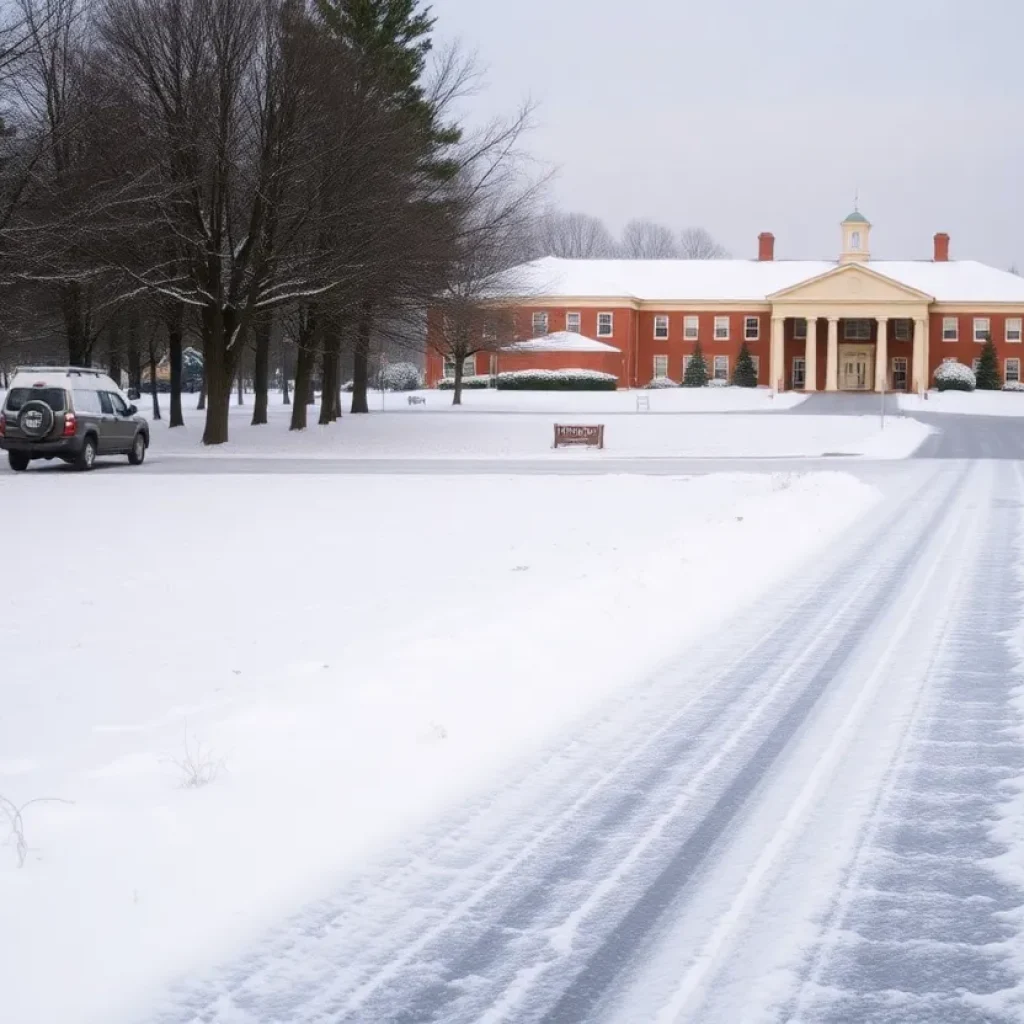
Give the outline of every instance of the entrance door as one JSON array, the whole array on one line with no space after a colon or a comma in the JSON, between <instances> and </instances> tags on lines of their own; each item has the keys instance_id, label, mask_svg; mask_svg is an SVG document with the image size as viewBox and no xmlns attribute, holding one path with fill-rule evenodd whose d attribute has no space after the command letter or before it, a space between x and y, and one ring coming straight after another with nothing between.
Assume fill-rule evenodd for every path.
<instances>
[{"instance_id":1,"label":"entrance door","mask_svg":"<svg viewBox=\"0 0 1024 1024\"><path fill-rule=\"evenodd\" d=\"M893 390L907 391L908 369L908 361L906 357L894 357L892 360L892 386Z\"/></svg>"},{"instance_id":2,"label":"entrance door","mask_svg":"<svg viewBox=\"0 0 1024 1024\"><path fill-rule=\"evenodd\" d=\"M873 386L874 352L871 346L841 345L839 349L839 375L838 386L840 390L871 390Z\"/></svg>"}]
</instances>

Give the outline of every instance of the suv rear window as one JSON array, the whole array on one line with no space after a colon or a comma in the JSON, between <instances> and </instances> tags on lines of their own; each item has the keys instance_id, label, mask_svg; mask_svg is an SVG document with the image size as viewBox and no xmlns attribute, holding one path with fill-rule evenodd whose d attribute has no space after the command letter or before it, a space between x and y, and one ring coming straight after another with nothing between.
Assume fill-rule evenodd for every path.
<instances>
[{"instance_id":1,"label":"suv rear window","mask_svg":"<svg viewBox=\"0 0 1024 1024\"><path fill-rule=\"evenodd\" d=\"M59 388L14 388L7 394L6 409L11 412L18 412L27 401L34 400L44 401L54 412L61 412L65 410L65 392Z\"/></svg>"}]
</instances>

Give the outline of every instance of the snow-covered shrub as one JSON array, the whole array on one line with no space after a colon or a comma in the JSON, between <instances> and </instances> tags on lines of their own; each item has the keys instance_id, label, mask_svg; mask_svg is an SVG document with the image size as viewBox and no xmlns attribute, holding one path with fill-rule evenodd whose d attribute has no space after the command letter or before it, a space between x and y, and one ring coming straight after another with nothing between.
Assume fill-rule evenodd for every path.
<instances>
[{"instance_id":1,"label":"snow-covered shrub","mask_svg":"<svg viewBox=\"0 0 1024 1024\"><path fill-rule=\"evenodd\" d=\"M1024 392L1024 382L1019 381L1005 382L1001 390L1016 392Z\"/></svg>"},{"instance_id":2,"label":"snow-covered shrub","mask_svg":"<svg viewBox=\"0 0 1024 1024\"><path fill-rule=\"evenodd\" d=\"M471 375L463 377L462 383L463 389L485 389L491 386L491 378L487 375ZM442 378L436 383L436 388L442 390L453 390L455 385L455 378Z\"/></svg>"},{"instance_id":3,"label":"snow-covered shrub","mask_svg":"<svg viewBox=\"0 0 1024 1024\"><path fill-rule=\"evenodd\" d=\"M976 375L971 368L958 362L944 362L937 367L934 377L937 390L941 392L949 390L966 391L974 391L976 386Z\"/></svg>"},{"instance_id":4,"label":"snow-covered shrub","mask_svg":"<svg viewBox=\"0 0 1024 1024\"><path fill-rule=\"evenodd\" d=\"M707 385L709 387L714 387L719 388L731 386L730 381L726 379L717 379L713 378L708 380Z\"/></svg>"},{"instance_id":5,"label":"snow-covered shrub","mask_svg":"<svg viewBox=\"0 0 1024 1024\"><path fill-rule=\"evenodd\" d=\"M645 385L645 389L661 389L676 388L680 386L679 383L667 377L653 379Z\"/></svg>"},{"instance_id":6,"label":"snow-covered shrub","mask_svg":"<svg viewBox=\"0 0 1024 1024\"><path fill-rule=\"evenodd\" d=\"M618 386L618 379L616 375L588 369L564 369L562 370L525 370L500 373L497 377L497 387L501 390L548 390L571 391L615 391Z\"/></svg>"},{"instance_id":7,"label":"snow-covered shrub","mask_svg":"<svg viewBox=\"0 0 1024 1024\"><path fill-rule=\"evenodd\" d=\"M344 393L349 393L353 392L354 388L354 380L349 380L341 385L340 390Z\"/></svg>"},{"instance_id":8,"label":"snow-covered shrub","mask_svg":"<svg viewBox=\"0 0 1024 1024\"><path fill-rule=\"evenodd\" d=\"M392 391L408 391L417 390L421 385L420 370L411 362L396 362L385 365L378 375L377 385L381 390Z\"/></svg>"}]
</instances>

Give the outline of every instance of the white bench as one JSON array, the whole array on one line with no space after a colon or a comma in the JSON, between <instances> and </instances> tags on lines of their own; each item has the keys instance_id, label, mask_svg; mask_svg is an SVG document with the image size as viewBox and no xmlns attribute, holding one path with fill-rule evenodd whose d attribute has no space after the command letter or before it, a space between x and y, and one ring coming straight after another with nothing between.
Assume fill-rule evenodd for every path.
<instances>
[{"instance_id":1,"label":"white bench","mask_svg":"<svg viewBox=\"0 0 1024 1024\"><path fill-rule=\"evenodd\" d=\"M423 396L409 395L407 399L409 406L418 405L426 405L426 398Z\"/></svg>"}]
</instances>

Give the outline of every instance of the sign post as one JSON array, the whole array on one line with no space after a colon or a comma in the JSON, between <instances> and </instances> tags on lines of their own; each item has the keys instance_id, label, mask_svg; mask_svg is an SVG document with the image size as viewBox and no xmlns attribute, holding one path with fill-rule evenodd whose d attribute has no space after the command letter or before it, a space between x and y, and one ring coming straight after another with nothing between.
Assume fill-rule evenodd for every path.
<instances>
[{"instance_id":1,"label":"sign post","mask_svg":"<svg viewBox=\"0 0 1024 1024\"><path fill-rule=\"evenodd\" d=\"M604 449L604 425L566 425L554 424L554 448L567 447L590 447Z\"/></svg>"}]
</instances>

